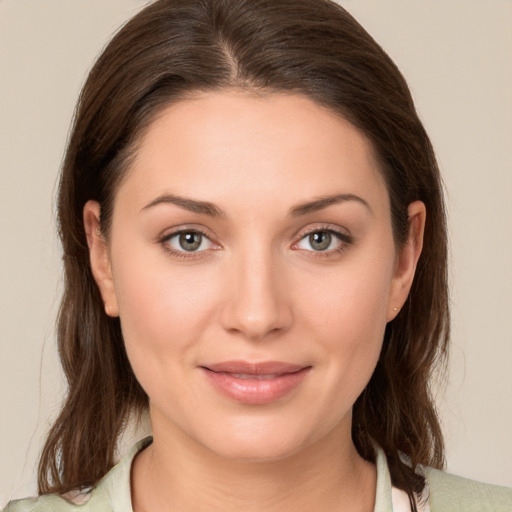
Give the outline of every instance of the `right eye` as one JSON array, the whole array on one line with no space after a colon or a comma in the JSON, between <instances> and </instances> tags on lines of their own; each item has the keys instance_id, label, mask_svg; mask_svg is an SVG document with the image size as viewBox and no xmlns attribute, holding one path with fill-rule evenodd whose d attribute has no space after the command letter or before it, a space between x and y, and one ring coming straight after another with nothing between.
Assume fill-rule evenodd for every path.
<instances>
[{"instance_id":1,"label":"right eye","mask_svg":"<svg viewBox=\"0 0 512 512\"><path fill-rule=\"evenodd\" d=\"M162 241L172 252L187 253L195 253L204 251L212 248L213 244L209 238L204 234L196 230L184 230L173 233L162 240Z\"/></svg>"}]
</instances>

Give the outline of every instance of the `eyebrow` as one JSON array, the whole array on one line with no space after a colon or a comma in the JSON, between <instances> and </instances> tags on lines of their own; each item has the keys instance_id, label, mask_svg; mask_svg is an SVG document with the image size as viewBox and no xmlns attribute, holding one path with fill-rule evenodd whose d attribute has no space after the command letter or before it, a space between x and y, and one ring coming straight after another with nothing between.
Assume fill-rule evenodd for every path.
<instances>
[{"instance_id":1,"label":"eyebrow","mask_svg":"<svg viewBox=\"0 0 512 512\"><path fill-rule=\"evenodd\" d=\"M147 210L161 204L173 204L180 207L195 213L207 215L213 217L223 216L222 210L211 202L195 200L172 194L162 194L145 206L143 207L141 211Z\"/></svg>"},{"instance_id":2,"label":"eyebrow","mask_svg":"<svg viewBox=\"0 0 512 512\"><path fill-rule=\"evenodd\" d=\"M349 201L355 201L363 205L372 213L374 213L368 202L361 197L354 194L336 194L334 195L324 196L312 201L298 205L290 209L289 215L296 217L306 215L315 212L333 205Z\"/></svg>"},{"instance_id":3,"label":"eyebrow","mask_svg":"<svg viewBox=\"0 0 512 512\"><path fill-rule=\"evenodd\" d=\"M180 207L195 213L216 217L224 216L224 212L216 205L210 202L195 200L181 196L172 194L162 194L141 209L141 212L162 204L172 204ZM289 211L290 216L297 217L313 213L333 205L349 201L356 201L363 205L371 212L373 212L368 202L359 196L352 194L335 194L321 197L312 201L306 202L293 207Z\"/></svg>"}]
</instances>

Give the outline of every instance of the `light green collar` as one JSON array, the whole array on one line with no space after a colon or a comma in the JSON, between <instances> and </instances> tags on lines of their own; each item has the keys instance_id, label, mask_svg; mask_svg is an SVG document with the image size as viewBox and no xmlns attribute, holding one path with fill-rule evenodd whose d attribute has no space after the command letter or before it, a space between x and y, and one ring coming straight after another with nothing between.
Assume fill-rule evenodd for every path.
<instances>
[{"instance_id":1,"label":"light green collar","mask_svg":"<svg viewBox=\"0 0 512 512\"><path fill-rule=\"evenodd\" d=\"M152 441L152 437L146 437L135 444L116 466L111 469L109 473L103 477L97 486L91 499L96 498L95 494L102 495L107 495L111 506L112 512L133 512L131 498L131 469L133 460L137 454L149 445Z\"/></svg>"}]
</instances>

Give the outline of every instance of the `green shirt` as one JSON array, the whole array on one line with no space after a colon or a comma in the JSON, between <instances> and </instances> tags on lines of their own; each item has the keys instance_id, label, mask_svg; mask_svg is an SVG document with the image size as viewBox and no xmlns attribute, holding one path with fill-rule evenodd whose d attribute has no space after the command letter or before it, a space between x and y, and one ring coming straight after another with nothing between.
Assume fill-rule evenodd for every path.
<instances>
[{"instance_id":1,"label":"green shirt","mask_svg":"<svg viewBox=\"0 0 512 512\"><path fill-rule=\"evenodd\" d=\"M151 438L146 438L136 444L124 458L105 475L91 492L86 502L80 505L71 502L57 495L46 495L35 498L29 498L10 502L2 512L132 512L130 485L130 475L132 462L136 454L151 442ZM425 471L430 492L430 507L432 512L512 512L512 488L508 488L481 483L451 475L431 468L426 468ZM393 512L391 481L385 453L378 448L376 461L377 473L376 502L374 512Z\"/></svg>"}]
</instances>

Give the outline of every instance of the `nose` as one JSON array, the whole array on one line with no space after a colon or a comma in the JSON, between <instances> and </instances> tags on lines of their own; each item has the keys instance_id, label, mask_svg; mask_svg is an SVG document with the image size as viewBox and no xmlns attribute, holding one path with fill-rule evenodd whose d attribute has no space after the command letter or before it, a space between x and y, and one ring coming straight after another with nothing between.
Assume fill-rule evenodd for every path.
<instances>
[{"instance_id":1,"label":"nose","mask_svg":"<svg viewBox=\"0 0 512 512\"><path fill-rule=\"evenodd\" d=\"M242 255L230 266L228 291L229 296L225 299L222 315L223 328L232 333L237 333L250 340L261 340L268 337L277 335L289 329L293 321L292 311L285 274L270 253L257 253L249 251L249 255Z\"/></svg>"}]
</instances>

